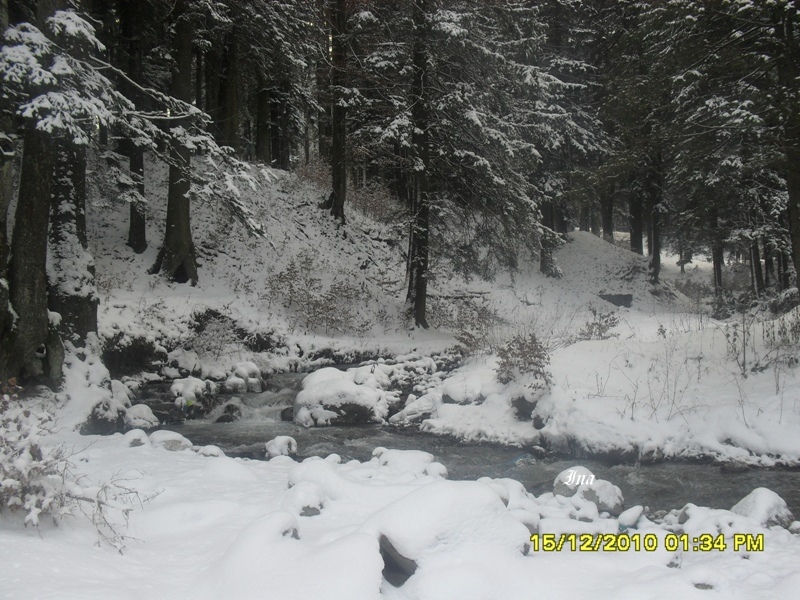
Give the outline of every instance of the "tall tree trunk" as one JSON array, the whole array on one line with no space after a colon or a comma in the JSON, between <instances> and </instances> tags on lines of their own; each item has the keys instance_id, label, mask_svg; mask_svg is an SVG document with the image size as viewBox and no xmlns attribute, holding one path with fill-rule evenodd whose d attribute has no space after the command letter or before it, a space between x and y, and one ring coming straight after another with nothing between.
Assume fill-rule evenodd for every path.
<instances>
[{"instance_id":1,"label":"tall tree trunk","mask_svg":"<svg viewBox=\"0 0 800 600\"><path fill-rule=\"evenodd\" d=\"M271 115L272 105L271 94L266 77L260 70L258 76L258 89L256 95L256 159L270 166L272 162L271 133Z\"/></svg>"},{"instance_id":2,"label":"tall tree trunk","mask_svg":"<svg viewBox=\"0 0 800 600\"><path fill-rule=\"evenodd\" d=\"M194 98L195 106L200 107L204 106L204 99L203 95L204 83L204 77L205 71L204 67L203 52L197 49L194 54L195 63L194 74L194 87L195 85Z\"/></svg>"},{"instance_id":3,"label":"tall tree trunk","mask_svg":"<svg viewBox=\"0 0 800 600\"><path fill-rule=\"evenodd\" d=\"M778 74L787 116L784 128L787 190L788 194L788 221L791 244L792 260L798 280L800 280L800 171L798 167L800 163L800 95L797 88L797 81L800 74L800 47L798 43L800 4L800 0L793 0L793 10L784 11L784 24L776 29L783 47L783 54L778 62ZM799 286L800 281L796 281L794 285Z\"/></svg>"},{"instance_id":4,"label":"tall tree trunk","mask_svg":"<svg viewBox=\"0 0 800 600\"><path fill-rule=\"evenodd\" d=\"M173 280L179 283L191 282L195 286L198 280L195 248L192 240L190 218L190 185L191 153L189 148L174 139L171 143L167 214L164 242L150 273L164 272ZM186 0L178 0L176 12L177 20L172 49L175 63L172 75L171 94L178 99L191 103L192 91L192 44L194 33L193 23L186 13Z\"/></svg>"},{"instance_id":5,"label":"tall tree trunk","mask_svg":"<svg viewBox=\"0 0 800 600\"><path fill-rule=\"evenodd\" d=\"M96 293L94 261L88 250L85 209L86 189L86 148L62 141L57 146L57 154L52 197L50 235L50 258L48 262L49 309L62 315L59 330L64 338L82 345L89 333L97 331L97 309L99 301Z\"/></svg>"},{"instance_id":6,"label":"tall tree trunk","mask_svg":"<svg viewBox=\"0 0 800 600\"><path fill-rule=\"evenodd\" d=\"M661 266L661 223L662 219L661 206L663 199L663 164L661 155L658 151L651 159L651 164L645 176L645 189L647 197L647 214L649 218L648 241L648 249L650 257L649 269L652 283L658 283Z\"/></svg>"},{"instance_id":7,"label":"tall tree trunk","mask_svg":"<svg viewBox=\"0 0 800 600\"><path fill-rule=\"evenodd\" d=\"M319 54L321 58L317 61L315 71L317 95L317 101L320 108L317 115L318 150L320 159L324 164L330 159L330 148L331 140L330 123L331 117L330 80L331 72L328 48L331 20L328 0L316 0L319 29L322 33L319 43L325 51Z\"/></svg>"},{"instance_id":8,"label":"tall tree trunk","mask_svg":"<svg viewBox=\"0 0 800 600\"><path fill-rule=\"evenodd\" d=\"M131 178L135 183L141 201L131 201L129 211L129 228L127 245L133 249L135 253L140 254L144 252L148 246L146 233L147 217L145 200L144 165L144 151L142 147L136 145L133 140L127 140L123 145L125 154L129 157L129 167ZM121 0L119 8L120 25L123 37L127 42L127 58L126 73L131 80L139 84L143 84L143 53L142 42L139 29L142 17L140 0ZM142 99L133 86L127 86L126 94L138 105L142 103Z\"/></svg>"},{"instance_id":9,"label":"tall tree trunk","mask_svg":"<svg viewBox=\"0 0 800 600\"><path fill-rule=\"evenodd\" d=\"M543 203L541 210L542 214L542 225L547 229L541 237L540 244L540 272L549 277L561 277L561 271L557 266L553 255L556 242L556 237L554 233L557 225L556 220L556 210L551 200Z\"/></svg>"},{"instance_id":10,"label":"tall tree trunk","mask_svg":"<svg viewBox=\"0 0 800 600\"><path fill-rule=\"evenodd\" d=\"M413 77L411 95L413 131L412 143L419 166L414 173L414 208L412 214L409 284L407 299L413 309L415 325L427 329L428 325L426 315L428 273L430 212L429 183L430 153L429 145L428 70L428 46L427 19L429 8L429 0L413 0L412 8L414 33L413 42Z\"/></svg>"},{"instance_id":11,"label":"tall tree trunk","mask_svg":"<svg viewBox=\"0 0 800 600\"><path fill-rule=\"evenodd\" d=\"M643 239L643 209L641 196L633 190L629 190L629 206L630 248L632 252L642 255L644 254Z\"/></svg>"},{"instance_id":12,"label":"tall tree trunk","mask_svg":"<svg viewBox=\"0 0 800 600\"><path fill-rule=\"evenodd\" d=\"M346 80L347 23L346 0L334 0L331 16L332 46L332 119L331 162L333 201L330 213L343 224L345 222L344 207L347 191L346 129L346 121L347 111L344 105L343 91Z\"/></svg>"},{"instance_id":13,"label":"tall tree trunk","mask_svg":"<svg viewBox=\"0 0 800 600\"><path fill-rule=\"evenodd\" d=\"M222 60L218 50L212 47L204 53L205 89L205 111L211 119L211 131L216 139L220 139L221 132L218 127L220 119L220 107L219 103L221 92L221 78L220 74L222 67Z\"/></svg>"},{"instance_id":14,"label":"tall tree trunk","mask_svg":"<svg viewBox=\"0 0 800 600\"><path fill-rule=\"evenodd\" d=\"M787 128L788 147L786 151L786 157L788 165L786 176L788 199L788 217L792 259L796 272L800 274L800 168L797 167L800 163L800 113L794 117L799 121L795 127Z\"/></svg>"},{"instance_id":15,"label":"tall tree trunk","mask_svg":"<svg viewBox=\"0 0 800 600\"><path fill-rule=\"evenodd\" d=\"M754 284L754 290L757 296L761 296L765 290L765 282L761 262L759 247L757 241L754 241L751 246L751 261Z\"/></svg>"},{"instance_id":16,"label":"tall tree trunk","mask_svg":"<svg viewBox=\"0 0 800 600\"><path fill-rule=\"evenodd\" d=\"M59 338L51 334L48 311L47 280L46 270L49 216L55 157L52 137L36 129L30 124L25 131L18 200L16 209L9 267L9 293L11 302L18 315L13 331L2 343L0 363L5 363L8 376L38 377L43 376L56 386L60 383L63 352Z\"/></svg>"},{"instance_id":17,"label":"tall tree trunk","mask_svg":"<svg viewBox=\"0 0 800 600\"><path fill-rule=\"evenodd\" d=\"M603 236L604 241L614 244L614 238L613 234L614 230L613 218L614 200L615 187L613 183L602 187L600 200Z\"/></svg>"},{"instance_id":18,"label":"tall tree trunk","mask_svg":"<svg viewBox=\"0 0 800 600\"><path fill-rule=\"evenodd\" d=\"M222 60L223 74L220 83L219 95L218 128L221 144L232 147L237 154L240 149L239 120L240 112L239 89L239 55L237 39L238 32L234 30L228 37Z\"/></svg>"},{"instance_id":19,"label":"tall tree trunk","mask_svg":"<svg viewBox=\"0 0 800 600\"><path fill-rule=\"evenodd\" d=\"M6 363L5 340L10 339L10 331L13 324L13 316L11 312L9 303L8 264L9 252L7 230L7 216L13 193L13 167L15 152L15 146L12 134L13 128L12 120L4 115L0 115L0 383L4 382L10 377Z\"/></svg>"},{"instance_id":20,"label":"tall tree trunk","mask_svg":"<svg viewBox=\"0 0 800 600\"><path fill-rule=\"evenodd\" d=\"M597 209L593 205L589 209L589 227L592 234L598 237L602 236L601 235L601 221L598 215Z\"/></svg>"},{"instance_id":21,"label":"tall tree trunk","mask_svg":"<svg viewBox=\"0 0 800 600\"><path fill-rule=\"evenodd\" d=\"M775 270L772 249L766 238L763 241L764 269L764 283L765 289L770 287L775 276Z\"/></svg>"}]
</instances>

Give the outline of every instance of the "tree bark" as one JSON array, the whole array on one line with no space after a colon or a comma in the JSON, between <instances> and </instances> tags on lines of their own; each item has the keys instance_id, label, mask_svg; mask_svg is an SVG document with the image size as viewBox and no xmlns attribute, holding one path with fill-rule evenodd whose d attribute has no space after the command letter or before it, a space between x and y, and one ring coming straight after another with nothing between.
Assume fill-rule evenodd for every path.
<instances>
[{"instance_id":1,"label":"tree bark","mask_svg":"<svg viewBox=\"0 0 800 600\"><path fill-rule=\"evenodd\" d=\"M178 283L190 282L195 286L198 278L195 247L192 239L190 219L190 185L191 151L178 140L172 140L170 152L169 185L166 225L164 242L150 273L162 272ZM171 94L178 99L191 103L192 91L192 42L194 34L194 25L186 13L186 0L178 0L176 12L177 20L172 49L175 63L172 75Z\"/></svg>"},{"instance_id":2,"label":"tree bark","mask_svg":"<svg viewBox=\"0 0 800 600\"><path fill-rule=\"evenodd\" d=\"M224 52L222 62L223 74L220 80L218 122L217 128L220 133L220 144L233 148L237 154L240 150L239 120L240 112L239 89L239 67L237 35L238 32L234 30L229 36Z\"/></svg>"},{"instance_id":3,"label":"tree bark","mask_svg":"<svg viewBox=\"0 0 800 600\"><path fill-rule=\"evenodd\" d=\"M331 142L330 123L331 118L330 109L330 57L327 50L331 21L328 0L316 0L317 6L317 17L320 24L319 28L323 33L319 43L324 50L320 55L325 57L318 60L316 64L315 72L317 88L317 97L318 105L322 108L318 111L317 120L318 151L321 162L326 163L330 158L330 146Z\"/></svg>"},{"instance_id":4,"label":"tree bark","mask_svg":"<svg viewBox=\"0 0 800 600\"><path fill-rule=\"evenodd\" d=\"M347 110L344 104L343 90L346 83L347 21L346 0L334 0L331 16L332 46L332 122L331 161L333 203L330 213L344 225L345 220L344 209L347 191L346 123Z\"/></svg>"},{"instance_id":5,"label":"tree bark","mask_svg":"<svg viewBox=\"0 0 800 600\"><path fill-rule=\"evenodd\" d=\"M135 253L140 254L145 251L148 245L146 233L147 219L146 206L144 202L145 195L144 170L144 150L131 140L126 140L124 144L124 151L129 160L129 169L131 177L136 183L137 190L141 198L141 202L131 202L129 210L129 228L127 245L132 248ZM139 28L142 17L140 0L121 0L119 8L119 16L122 35L127 43L127 58L126 73L131 80L139 84L143 83L143 46ZM142 102L140 95L132 86L127 86L126 94L139 106Z\"/></svg>"},{"instance_id":6,"label":"tree bark","mask_svg":"<svg viewBox=\"0 0 800 600\"><path fill-rule=\"evenodd\" d=\"M256 101L257 105L256 114L256 159L270 166L272 162L271 133L271 114L272 106L271 93L269 89L267 80L263 73L259 72L258 77L258 89L256 95Z\"/></svg>"},{"instance_id":7,"label":"tree bark","mask_svg":"<svg viewBox=\"0 0 800 600\"><path fill-rule=\"evenodd\" d=\"M614 244L614 229L613 218L615 185L612 183L607 186L603 186L600 199L603 236L604 241Z\"/></svg>"},{"instance_id":8,"label":"tree bark","mask_svg":"<svg viewBox=\"0 0 800 600\"><path fill-rule=\"evenodd\" d=\"M57 153L52 197L48 277L49 283L49 309L61 315L59 330L64 338L82 346L90 332L97 332L97 311L99 300L96 293L94 260L88 250L85 207L86 193L86 149L67 142L57 144Z\"/></svg>"},{"instance_id":9,"label":"tree bark","mask_svg":"<svg viewBox=\"0 0 800 600\"><path fill-rule=\"evenodd\" d=\"M643 209L641 197L634 191L630 191L629 203L630 241L630 247L631 251L641 255L644 255L643 238Z\"/></svg>"},{"instance_id":10,"label":"tree bark","mask_svg":"<svg viewBox=\"0 0 800 600\"><path fill-rule=\"evenodd\" d=\"M772 249L766 238L763 241L764 271L764 285L765 289L769 288L772 283L772 281L775 277L775 270Z\"/></svg>"},{"instance_id":11,"label":"tree bark","mask_svg":"<svg viewBox=\"0 0 800 600\"><path fill-rule=\"evenodd\" d=\"M61 367L55 342L50 334L49 325L46 264L47 256L49 216L55 157L51 136L30 126L25 130L19 192L9 266L9 297L18 315L13 332L2 341L0 364L5 364L7 377L22 376L28 378L46 377L51 385L59 385L61 378Z\"/></svg>"},{"instance_id":12,"label":"tree bark","mask_svg":"<svg viewBox=\"0 0 800 600\"><path fill-rule=\"evenodd\" d=\"M7 231L7 218L8 210L13 194L13 168L15 153L14 139L9 135L13 129L12 121L4 115L0 117L0 134L4 134L8 137L0 137L0 383L6 381L9 376L5 363L4 340L8 340L13 321L13 316L10 310L8 275L7 271L9 254Z\"/></svg>"},{"instance_id":13,"label":"tree bark","mask_svg":"<svg viewBox=\"0 0 800 600\"><path fill-rule=\"evenodd\" d=\"M413 75L411 95L413 131L412 143L419 165L414 174L414 204L410 236L408 302L412 306L415 325L427 329L428 325L426 315L428 273L430 212L429 183L430 156L429 139L428 79L428 48L427 19L429 8L429 0L413 0L412 8L414 33L413 44Z\"/></svg>"},{"instance_id":14,"label":"tree bark","mask_svg":"<svg viewBox=\"0 0 800 600\"><path fill-rule=\"evenodd\" d=\"M650 268L651 283L658 283L661 266L661 223L662 219L661 206L663 199L663 162L660 152L656 152L651 159L651 163L645 176L644 186L647 197L647 214L649 218L648 239L648 250L650 257L649 269Z\"/></svg>"},{"instance_id":15,"label":"tree bark","mask_svg":"<svg viewBox=\"0 0 800 600\"><path fill-rule=\"evenodd\" d=\"M758 242L754 241L751 246L751 261L753 276L754 290L757 296L761 296L765 290L765 285L764 274L762 269L760 253Z\"/></svg>"}]
</instances>

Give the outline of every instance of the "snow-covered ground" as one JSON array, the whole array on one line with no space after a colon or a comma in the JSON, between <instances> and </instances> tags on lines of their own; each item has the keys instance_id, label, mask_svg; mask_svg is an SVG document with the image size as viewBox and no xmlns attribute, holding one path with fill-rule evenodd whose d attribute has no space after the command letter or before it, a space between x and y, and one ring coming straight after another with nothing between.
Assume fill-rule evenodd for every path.
<instances>
[{"instance_id":1,"label":"snow-covered ground","mask_svg":"<svg viewBox=\"0 0 800 600\"><path fill-rule=\"evenodd\" d=\"M164 207L157 185L151 187L150 250L138 257L126 248L124 206L93 211L90 226L100 294L100 340L151 342L197 376L175 387L180 403L203 391L206 377L246 388L278 370L317 368L336 358L401 355L425 380L398 415L387 417L398 367L385 360L343 373L326 370L309 377L295 405L296 417L307 425L325 424L331 406L355 404L369 408L372 417L458 437L641 460L700 456L757 466L800 465L800 385L796 364L800 316L793 312L776 320L757 313L720 323L707 317L707 306L678 292L682 281L709 279L705 263L683 275L666 259L660 287L648 284L646 259L580 231L556 255L563 279L543 278L532 264L492 282L464 281L442 266L431 283L433 332L410 331L404 318L402 232L350 210L348 226L338 228L317 205L322 193L290 174L267 171L261 189L248 193L268 231L267 239L250 238L219 206L196 206L193 218L201 264L199 286L177 285L147 274L160 241ZM71 355L56 430L39 441L44 448L64 448L75 484L111 499L105 510L77 501L89 513L25 528L17 514L0 513L0 598L318 598L477 599L549 597L583 600L672 598L791 599L800 597L800 524L791 524L778 498L761 489L732 511L689 506L657 518L631 506L619 516L605 501L614 497L614 481L570 495L546 493L534 498L513 480L446 481L446 468L426 453L377 449L372 461L343 463L335 456L295 461L293 440L280 439L265 447L269 462L234 459L166 433L79 437L74 428L99 397L122 407L130 401L125 385L109 382L96 349ZM498 350L509 339L534 333L549 351L548 385L524 375L507 384L498 380ZM466 332L481 338L462 368L435 376L429 355L453 346ZM609 550L621 531L656 550ZM574 534L602 534L603 551L582 551ZM599 295L631 295L631 307L616 307ZM735 533L764 546L733 550ZM151 415L132 410L128 424L144 427ZM544 551L546 539L564 542L559 551ZM167 367L159 375L179 374L177 367Z\"/></svg>"},{"instance_id":2,"label":"snow-covered ground","mask_svg":"<svg viewBox=\"0 0 800 600\"><path fill-rule=\"evenodd\" d=\"M463 599L530 598L538 593L558 598L595 599L707 598L709 593L732 600L794 599L800 582L800 523L794 522L794 535L779 525L767 525L770 518L785 519L779 499L763 488L731 511L688 506L655 522L633 506L617 517L597 510L601 501L615 498L613 483L599 481L572 490L573 496L546 493L533 498L517 480L483 479L476 482L447 481L445 468L424 452L377 449L371 461L342 463L336 455L297 462L281 454L267 462L228 458L209 447L191 449L173 436L135 433L86 439L64 432L59 439L74 449L70 460L86 485L113 482L135 493L118 497L117 504L130 509L126 528L118 509L105 510L124 540L122 553L100 538L88 518L65 518L55 527L44 519L38 529L21 527L5 514L0 522L0 576L3 598L70 599L247 599L251 598L312 599ZM581 545L599 541L603 551L581 550ZM569 473L562 475L560 492L568 494ZM611 546L628 542L630 549L612 551ZM559 542L561 550L544 550Z\"/></svg>"}]
</instances>

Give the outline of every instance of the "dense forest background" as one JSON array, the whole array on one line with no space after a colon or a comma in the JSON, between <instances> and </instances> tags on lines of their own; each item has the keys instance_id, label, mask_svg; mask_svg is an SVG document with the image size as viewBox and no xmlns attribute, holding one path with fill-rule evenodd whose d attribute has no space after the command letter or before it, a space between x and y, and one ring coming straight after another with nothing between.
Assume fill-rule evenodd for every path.
<instances>
[{"instance_id":1,"label":"dense forest background","mask_svg":"<svg viewBox=\"0 0 800 600\"><path fill-rule=\"evenodd\" d=\"M701 253L713 259L715 292L724 300L722 265L732 255L750 265L752 296L793 287L800 256L800 0L748 1L530 0L500 2L457 0L1 0L0 27L5 31L0 56L0 382L18 376L60 381L64 339L77 344L97 328L98 299L86 236L86 180L101 179L113 200L130 204L128 246L136 254L157 243L161 249L150 271L192 285L200 278L191 227L192 202L203 196L226 204L232 217L257 236L265 233L239 198L231 172L244 180L252 162L287 170L311 165L327 179L330 191L319 207L330 212L330 228L343 224L352 188L381 190L408 234L406 295L414 324L424 328L431 257L444 258L463 275L489 278L535 256L544 274L560 276L552 257L568 227L577 226L614 242L614 232L627 232L633 252L650 255L650 280L658 284L662 252L671 251L685 264ZM146 152L170 166L164 240L146 240ZM202 174L189 168L194 156L215 165ZM102 169L87 170L87 155L99 156Z\"/></svg>"}]
</instances>

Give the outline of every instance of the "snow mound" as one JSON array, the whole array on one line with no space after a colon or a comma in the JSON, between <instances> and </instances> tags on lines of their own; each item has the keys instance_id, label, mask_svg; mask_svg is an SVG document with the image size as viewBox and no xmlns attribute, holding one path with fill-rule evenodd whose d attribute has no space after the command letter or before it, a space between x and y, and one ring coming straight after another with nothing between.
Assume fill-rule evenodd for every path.
<instances>
[{"instance_id":1,"label":"snow mound","mask_svg":"<svg viewBox=\"0 0 800 600\"><path fill-rule=\"evenodd\" d=\"M512 517L494 490L480 482L454 481L437 481L424 486L380 510L367 520L361 529L379 540L384 537L383 546L389 548L394 561L403 565L409 571L414 571L414 564L419 565L421 576L426 568L447 564L451 566L458 564L465 570L488 555L493 554L511 559L528 553L530 532L527 527Z\"/></svg>"}]
</instances>

